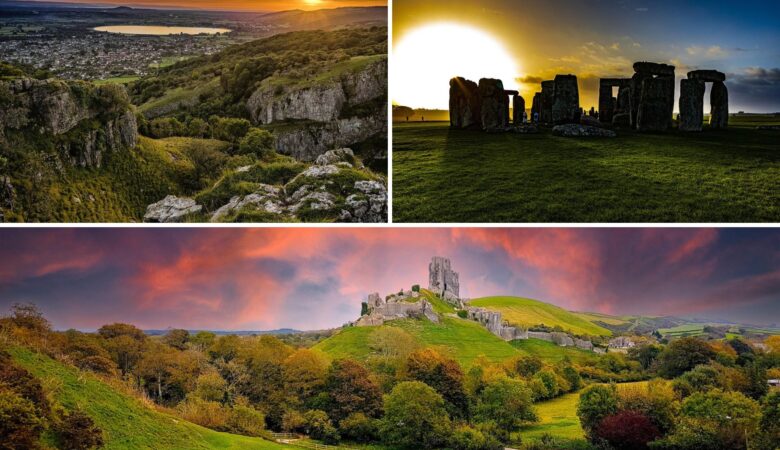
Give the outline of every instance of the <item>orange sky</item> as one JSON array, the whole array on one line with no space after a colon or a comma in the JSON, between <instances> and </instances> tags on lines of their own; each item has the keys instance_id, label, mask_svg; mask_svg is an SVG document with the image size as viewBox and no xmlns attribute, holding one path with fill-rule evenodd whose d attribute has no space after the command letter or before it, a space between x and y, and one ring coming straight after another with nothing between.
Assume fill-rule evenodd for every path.
<instances>
[{"instance_id":1,"label":"orange sky","mask_svg":"<svg viewBox=\"0 0 780 450\"><path fill-rule=\"evenodd\" d=\"M167 7L222 10L244 10L267 11L277 11L298 9L309 10L344 7L373 6L387 6L387 0L263 0L226 0L220 1L208 0L92 0L66 0L72 3L113 4L134 7Z\"/></svg>"}]
</instances>

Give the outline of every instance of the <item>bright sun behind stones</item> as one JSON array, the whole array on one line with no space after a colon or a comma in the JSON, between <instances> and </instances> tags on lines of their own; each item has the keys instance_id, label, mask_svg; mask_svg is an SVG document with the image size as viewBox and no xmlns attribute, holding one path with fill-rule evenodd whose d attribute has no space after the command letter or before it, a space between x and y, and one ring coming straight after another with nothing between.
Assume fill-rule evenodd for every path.
<instances>
[{"instance_id":1,"label":"bright sun behind stones","mask_svg":"<svg viewBox=\"0 0 780 450\"><path fill-rule=\"evenodd\" d=\"M401 37L399 42L395 44L392 65L392 79L393 99L395 103L416 108L426 108L447 109L449 102L449 80L455 76L461 76L476 82L481 78L497 78L502 80L506 89L513 90L517 89L516 79L519 75L515 61L498 41L489 35L475 28L451 23L437 23L415 29Z\"/></svg>"}]
</instances>

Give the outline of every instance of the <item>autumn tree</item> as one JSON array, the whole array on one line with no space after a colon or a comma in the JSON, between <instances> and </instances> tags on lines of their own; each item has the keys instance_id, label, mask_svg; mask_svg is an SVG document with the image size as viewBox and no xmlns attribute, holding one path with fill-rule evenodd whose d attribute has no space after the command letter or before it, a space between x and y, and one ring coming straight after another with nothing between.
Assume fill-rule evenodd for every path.
<instances>
[{"instance_id":1,"label":"autumn tree","mask_svg":"<svg viewBox=\"0 0 780 450\"><path fill-rule=\"evenodd\" d=\"M600 422L595 430L595 435L599 438L607 441L613 450L642 450L648 448L648 443L653 441L662 435L658 429L646 415L636 411L624 410L612 415L607 416Z\"/></svg>"},{"instance_id":2,"label":"autumn tree","mask_svg":"<svg viewBox=\"0 0 780 450\"><path fill-rule=\"evenodd\" d=\"M162 339L164 343L179 350L186 350L190 335L188 331L183 329L170 329Z\"/></svg>"},{"instance_id":3,"label":"autumn tree","mask_svg":"<svg viewBox=\"0 0 780 450\"><path fill-rule=\"evenodd\" d=\"M120 369L123 377L132 371L139 359L142 357L147 338L143 331L130 324L114 323L115 324L105 325L98 330L98 333L103 339L102 343Z\"/></svg>"},{"instance_id":4,"label":"autumn tree","mask_svg":"<svg viewBox=\"0 0 780 450\"><path fill-rule=\"evenodd\" d=\"M283 363L283 368L285 389L287 393L294 397L296 403L303 404L307 404L321 389L324 384L327 371L327 362L323 355L314 350L306 349L299 349L286 358Z\"/></svg>"},{"instance_id":5,"label":"autumn tree","mask_svg":"<svg viewBox=\"0 0 780 450\"><path fill-rule=\"evenodd\" d=\"M371 375L361 364L353 360L345 359L333 363L326 377L325 384L327 411L330 417L337 423L354 413L360 412L371 418L379 417L382 411L382 391Z\"/></svg>"},{"instance_id":6,"label":"autumn tree","mask_svg":"<svg viewBox=\"0 0 780 450\"><path fill-rule=\"evenodd\" d=\"M616 389L614 385L610 385L594 384L584 389L580 395L577 407L577 414L583 428L588 434L592 436L594 431L605 417L615 414L618 410L618 398Z\"/></svg>"},{"instance_id":7,"label":"autumn tree","mask_svg":"<svg viewBox=\"0 0 780 450\"><path fill-rule=\"evenodd\" d=\"M415 351L410 354L405 363L404 374L407 379L421 381L436 390L444 399L447 404L447 408L451 415L459 417L468 417L468 400L464 385L464 375L458 363L452 359L446 358L433 349L428 348Z\"/></svg>"}]
</instances>

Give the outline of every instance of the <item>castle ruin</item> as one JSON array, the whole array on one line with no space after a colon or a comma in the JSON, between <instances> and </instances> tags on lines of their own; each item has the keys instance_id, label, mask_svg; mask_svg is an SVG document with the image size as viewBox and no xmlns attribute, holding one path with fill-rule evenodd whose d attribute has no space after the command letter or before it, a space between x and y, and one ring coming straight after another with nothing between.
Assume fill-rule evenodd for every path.
<instances>
[{"instance_id":1,"label":"castle ruin","mask_svg":"<svg viewBox=\"0 0 780 450\"><path fill-rule=\"evenodd\" d=\"M433 307L427 300L423 299L413 302L409 299L420 297L411 291L406 291L398 295L389 295L384 299L377 293L370 294L364 304L364 313L355 323L356 326L375 326L382 325L387 321L398 319L424 317L435 323L439 323L439 316L433 311Z\"/></svg>"},{"instance_id":2,"label":"castle ruin","mask_svg":"<svg viewBox=\"0 0 780 450\"><path fill-rule=\"evenodd\" d=\"M462 306L460 301L459 284L459 278L458 273L452 270L450 260L443 257L433 257L429 266L429 290L451 304L458 307Z\"/></svg>"}]
</instances>

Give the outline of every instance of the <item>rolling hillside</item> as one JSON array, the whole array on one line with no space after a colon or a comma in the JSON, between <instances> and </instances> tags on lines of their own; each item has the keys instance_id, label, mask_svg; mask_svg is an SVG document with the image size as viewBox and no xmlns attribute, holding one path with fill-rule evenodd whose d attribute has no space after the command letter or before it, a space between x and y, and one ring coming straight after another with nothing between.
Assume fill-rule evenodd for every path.
<instances>
[{"instance_id":1,"label":"rolling hillside","mask_svg":"<svg viewBox=\"0 0 780 450\"><path fill-rule=\"evenodd\" d=\"M469 366L473 360L482 355L492 361L500 361L518 354L518 350L508 343L498 338L477 323L454 317L444 316L438 325L426 320L402 319L389 322L382 326L398 327L408 332L423 346L443 347L449 355L464 366ZM349 327L343 329L336 334L317 344L314 348L322 351L334 359L349 358L364 360L372 353L369 347L369 335L381 327Z\"/></svg>"},{"instance_id":2,"label":"rolling hillside","mask_svg":"<svg viewBox=\"0 0 780 450\"><path fill-rule=\"evenodd\" d=\"M258 438L254 438L213 431L154 410L136 399L120 392L93 375L65 365L48 357L17 346L9 350L15 362L41 380L43 384L54 388L56 401L67 409L78 407L91 417L102 430L106 449L134 449L143 448L166 449L241 449L271 450L291 448Z\"/></svg>"},{"instance_id":3,"label":"rolling hillside","mask_svg":"<svg viewBox=\"0 0 780 450\"><path fill-rule=\"evenodd\" d=\"M526 298L502 296L480 298L469 301L469 306L482 307L501 312L504 320L511 324L526 327L542 324L549 327L559 326L566 331L574 334L608 336L612 334L609 330L593 323L581 316L553 305Z\"/></svg>"}]
</instances>

